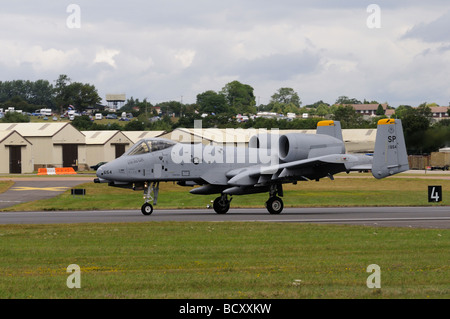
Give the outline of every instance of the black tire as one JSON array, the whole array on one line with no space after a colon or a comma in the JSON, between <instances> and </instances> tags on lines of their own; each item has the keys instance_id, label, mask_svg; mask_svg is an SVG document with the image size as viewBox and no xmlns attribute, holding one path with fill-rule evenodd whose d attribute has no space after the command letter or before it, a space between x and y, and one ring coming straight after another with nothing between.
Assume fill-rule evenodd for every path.
<instances>
[{"instance_id":1,"label":"black tire","mask_svg":"<svg viewBox=\"0 0 450 319\"><path fill-rule=\"evenodd\" d=\"M218 214L226 214L228 211L230 207L230 202L228 201L223 201L221 197L219 197L214 200L213 205L214 211Z\"/></svg>"},{"instance_id":2,"label":"black tire","mask_svg":"<svg viewBox=\"0 0 450 319\"><path fill-rule=\"evenodd\" d=\"M142 214L148 216L152 214L153 210L153 206L151 204L147 203L145 203L141 208L141 210Z\"/></svg>"},{"instance_id":3,"label":"black tire","mask_svg":"<svg viewBox=\"0 0 450 319\"><path fill-rule=\"evenodd\" d=\"M270 214L280 214L282 211L284 207L284 204L281 198L277 197L271 197L266 203L266 207Z\"/></svg>"}]
</instances>

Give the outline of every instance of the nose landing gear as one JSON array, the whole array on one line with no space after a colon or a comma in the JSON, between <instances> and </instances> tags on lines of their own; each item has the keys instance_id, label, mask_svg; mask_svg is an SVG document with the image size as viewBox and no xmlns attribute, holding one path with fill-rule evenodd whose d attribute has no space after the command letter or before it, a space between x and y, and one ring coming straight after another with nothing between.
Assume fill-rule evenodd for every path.
<instances>
[{"instance_id":1,"label":"nose landing gear","mask_svg":"<svg viewBox=\"0 0 450 319\"><path fill-rule=\"evenodd\" d=\"M159 182L153 182L150 187L147 182L146 184L145 182L144 191L144 196L145 202L141 208L141 213L147 216L152 214L153 210L153 206L149 203L152 199L153 201L153 205L156 205L159 191Z\"/></svg>"}]
</instances>

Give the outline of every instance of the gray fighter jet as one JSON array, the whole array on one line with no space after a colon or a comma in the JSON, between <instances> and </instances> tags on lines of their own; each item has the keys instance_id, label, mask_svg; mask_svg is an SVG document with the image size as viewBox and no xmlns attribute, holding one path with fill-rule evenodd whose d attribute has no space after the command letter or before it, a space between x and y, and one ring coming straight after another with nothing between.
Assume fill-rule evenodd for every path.
<instances>
[{"instance_id":1,"label":"gray fighter jet","mask_svg":"<svg viewBox=\"0 0 450 319\"><path fill-rule=\"evenodd\" d=\"M383 119L378 122L376 141L373 155L346 154L340 123L336 121L323 121L318 123L316 134L293 133L281 135L265 131L250 138L248 147L237 147L225 145L181 144L165 139L156 138L140 140L122 156L100 167L97 171L96 183L107 183L111 186L144 191L145 202L140 210L145 216L153 213L152 199L156 206L160 182L175 182L183 186L192 187L189 193L203 195L221 194L212 202L215 213L224 214L228 212L232 196L267 192L270 196L265 205L270 214L280 214L283 209L283 184L301 181L318 180L326 177L332 179L335 174L343 172L370 170L375 178L379 179L408 170L409 168L401 120L395 119Z\"/></svg>"}]
</instances>

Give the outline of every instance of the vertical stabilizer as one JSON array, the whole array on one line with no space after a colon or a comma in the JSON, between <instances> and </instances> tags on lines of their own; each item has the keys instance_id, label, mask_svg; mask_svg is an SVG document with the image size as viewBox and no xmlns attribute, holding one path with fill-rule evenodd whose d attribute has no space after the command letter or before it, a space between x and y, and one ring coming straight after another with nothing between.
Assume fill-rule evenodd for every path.
<instances>
[{"instance_id":1,"label":"vertical stabilizer","mask_svg":"<svg viewBox=\"0 0 450 319\"><path fill-rule=\"evenodd\" d=\"M378 122L372 170L373 176L378 179L409 170L408 159L401 120L397 119L383 119Z\"/></svg>"},{"instance_id":2,"label":"vertical stabilizer","mask_svg":"<svg viewBox=\"0 0 450 319\"><path fill-rule=\"evenodd\" d=\"M322 121L317 124L317 127L316 134L320 134L327 135L334 137L342 141L343 141L341 126L340 122L338 121L328 120L330 121Z\"/></svg>"}]
</instances>

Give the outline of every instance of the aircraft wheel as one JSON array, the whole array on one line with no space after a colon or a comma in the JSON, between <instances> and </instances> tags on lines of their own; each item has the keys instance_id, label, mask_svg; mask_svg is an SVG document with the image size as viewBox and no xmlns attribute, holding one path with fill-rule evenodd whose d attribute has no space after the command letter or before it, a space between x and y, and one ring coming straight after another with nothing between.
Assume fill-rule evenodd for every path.
<instances>
[{"instance_id":1,"label":"aircraft wheel","mask_svg":"<svg viewBox=\"0 0 450 319\"><path fill-rule=\"evenodd\" d=\"M219 197L214 200L213 207L216 213L219 214L226 214L228 211L230 207L230 201L226 200L222 200L222 199L223 198Z\"/></svg>"},{"instance_id":2,"label":"aircraft wheel","mask_svg":"<svg viewBox=\"0 0 450 319\"><path fill-rule=\"evenodd\" d=\"M284 205L282 199L278 197L271 197L266 203L266 207L270 214L280 214L282 211L284 207Z\"/></svg>"},{"instance_id":3,"label":"aircraft wheel","mask_svg":"<svg viewBox=\"0 0 450 319\"><path fill-rule=\"evenodd\" d=\"M153 206L151 204L147 203L145 203L141 208L141 212L145 215L147 216L152 214L153 210Z\"/></svg>"}]
</instances>

